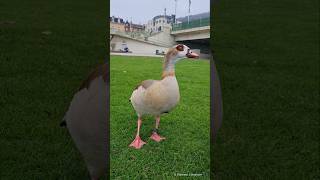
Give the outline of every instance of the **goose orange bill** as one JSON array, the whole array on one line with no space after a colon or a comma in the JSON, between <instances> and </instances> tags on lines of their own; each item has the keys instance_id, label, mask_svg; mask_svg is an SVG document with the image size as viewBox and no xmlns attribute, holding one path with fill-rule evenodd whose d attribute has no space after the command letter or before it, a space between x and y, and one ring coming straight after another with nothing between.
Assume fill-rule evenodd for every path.
<instances>
[{"instance_id":1,"label":"goose orange bill","mask_svg":"<svg viewBox=\"0 0 320 180\"><path fill-rule=\"evenodd\" d=\"M189 58L199 58L199 55L193 52L190 52L185 55Z\"/></svg>"},{"instance_id":2,"label":"goose orange bill","mask_svg":"<svg viewBox=\"0 0 320 180\"><path fill-rule=\"evenodd\" d=\"M187 52L186 57L191 58L198 58L199 56L199 55L191 51L191 49L188 49Z\"/></svg>"}]
</instances>

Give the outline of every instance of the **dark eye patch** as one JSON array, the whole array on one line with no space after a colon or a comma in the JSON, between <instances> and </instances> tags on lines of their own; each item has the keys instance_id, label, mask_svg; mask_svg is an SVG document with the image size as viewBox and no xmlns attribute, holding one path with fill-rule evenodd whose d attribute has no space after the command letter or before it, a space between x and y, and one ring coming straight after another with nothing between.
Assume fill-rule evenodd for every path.
<instances>
[{"instance_id":1,"label":"dark eye patch","mask_svg":"<svg viewBox=\"0 0 320 180\"><path fill-rule=\"evenodd\" d=\"M180 45L177 45L176 49L179 51L184 51L184 46L182 44L178 44Z\"/></svg>"}]
</instances>

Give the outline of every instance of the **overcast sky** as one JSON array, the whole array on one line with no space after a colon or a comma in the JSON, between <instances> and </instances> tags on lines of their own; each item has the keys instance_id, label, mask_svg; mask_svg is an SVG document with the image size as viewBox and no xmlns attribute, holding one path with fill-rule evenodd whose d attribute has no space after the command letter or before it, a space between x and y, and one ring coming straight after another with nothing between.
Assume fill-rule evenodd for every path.
<instances>
[{"instance_id":1,"label":"overcast sky","mask_svg":"<svg viewBox=\"0 0 320 180\"><path fill-rule=\"evenodd\" d=\"M175 8L175 0L111 0L110 5L111 3L110 16L114 16L124 18L124 20L130 20L132 18L133 23L138 23L145 24L149 20L151 20L154 16L159 15L164 15L164 8L166 8L167 15L174 14ZM196 14L210 11L210 0L191 0L191 14ZM188 8L189 0L177 0L177 17L182 17L188 15Z\"/></svg>"}]
</instances>

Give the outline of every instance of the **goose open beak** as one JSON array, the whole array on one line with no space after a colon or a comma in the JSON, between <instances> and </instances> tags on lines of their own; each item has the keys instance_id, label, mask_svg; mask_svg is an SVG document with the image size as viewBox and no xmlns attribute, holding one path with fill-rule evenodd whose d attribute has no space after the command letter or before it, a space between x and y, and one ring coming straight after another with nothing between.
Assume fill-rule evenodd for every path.
<instances>
[{"instance_id":1,"label":"goose open beak","mask_svg":"<svg viewBox=\"0 0 320 180\"><path fill-rule=\"evenodd\" d=\"M195 53L191 52L189 53L188 53L185 55L189 58L199 58L199 55Z\"/></svg>"}]
</instances>

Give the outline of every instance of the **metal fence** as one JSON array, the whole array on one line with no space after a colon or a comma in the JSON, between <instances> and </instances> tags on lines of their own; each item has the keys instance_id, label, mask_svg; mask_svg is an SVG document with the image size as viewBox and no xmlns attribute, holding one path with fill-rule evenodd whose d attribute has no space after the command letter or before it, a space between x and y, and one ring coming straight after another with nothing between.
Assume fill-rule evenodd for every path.
<instances>
[{"instance_id":1,"label":"metal fence","mask_svg":"<svg viewBox=\"0 0 320 180\"><path fill-rule=\"evenodd\" d=\"M180 23L178 24L174 24L172 28L172 31L176 31L181 30L193 28L197 27L210 26L210 18L202 18L204 19L200 19L189 21L189 23L187 22Z\"/></svg>"}]
</instances>

